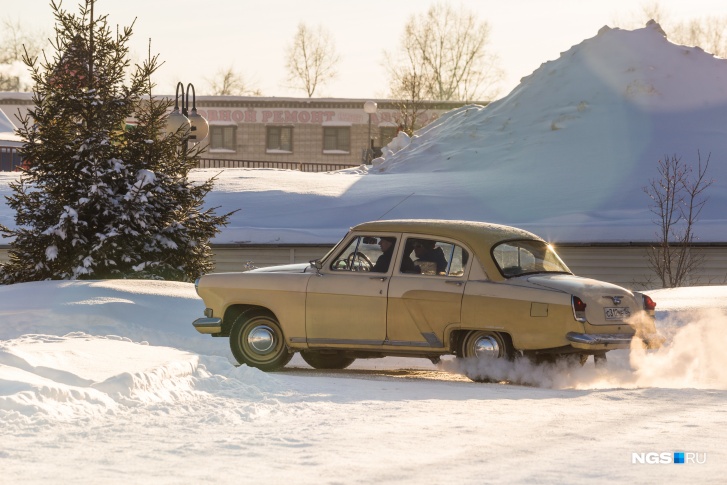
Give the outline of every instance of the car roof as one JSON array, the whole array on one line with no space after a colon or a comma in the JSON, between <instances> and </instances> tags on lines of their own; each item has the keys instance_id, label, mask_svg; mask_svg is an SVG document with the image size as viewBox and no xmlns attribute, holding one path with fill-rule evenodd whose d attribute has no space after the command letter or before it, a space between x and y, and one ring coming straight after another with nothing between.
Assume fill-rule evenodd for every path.
<instances>
[{"instance_id":1,"label":"car roof","mask_svg":"<svg viewBox=\"0 0 727 485\"><path fill-rule=\"evenodd\" d=\"M384 220L362 223L352 228L352 230L361 231L406 232L446 237L459 240L469 246L476 252L481 252L489 253L493 245L504 240L521 239L544 240L534 234L524 230L510 226L474 221L426 219L404 219L400 220Z\"/></svg>"}]
</instances>

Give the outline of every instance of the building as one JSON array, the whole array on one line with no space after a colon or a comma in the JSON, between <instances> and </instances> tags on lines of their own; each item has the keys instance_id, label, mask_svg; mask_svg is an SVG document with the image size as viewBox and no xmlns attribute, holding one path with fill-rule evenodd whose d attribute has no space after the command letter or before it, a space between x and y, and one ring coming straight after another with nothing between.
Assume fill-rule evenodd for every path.
<instances>
[{"instance_id":1,"label":"building","mask_svg":"<svg viewBox=\"0 0 727 485\"><path fill-rule=\"evenodd\" d=\"M18 148L22 145L22 140L15 132L15 126L4 112L0 110L0 171L12 171L22 164L22 159L18 152Z\"/></svg>"},{"instance_id":2,"label":"building","mask_svg":"<svg viewBox=\"0 0 727 485\"><path fill-rule=\"evenodd\" d=\"M209 137L203 142L208 145L201 167L225 166L282 168L310 171L325 171L357 166L366 161L367 149L371 148L374 154L391 141L398 132L401 114L401 103L394 100L377 100L322 98L286 98L219 96L199 96L194 100L198 113L208 120L210 127ZM447 111L463 106L464 102L422 101L417 104L417 128L427 125ZM24 116L32 105L31 93L0 93L0 110L10 117L16 114ZM366 101L374 101L377 105L376 112L370 115L363 109Z\"/></svg>"}]
</instances>

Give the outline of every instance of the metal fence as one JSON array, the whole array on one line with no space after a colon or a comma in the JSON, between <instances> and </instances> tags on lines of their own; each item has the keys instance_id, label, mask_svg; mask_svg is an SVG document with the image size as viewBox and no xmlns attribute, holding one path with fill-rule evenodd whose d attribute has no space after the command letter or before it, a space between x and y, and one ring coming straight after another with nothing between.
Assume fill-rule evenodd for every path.
<instances>
[{"instance_id":1,"label":"metal fence","mask_svg":"<svg viewBox=\"0 0 727 485\"><path fill-rule=\"evenodd\" d=\"M199 160L198 168L265 168L293 170L307 172L325 172L357 167L360 165L356 165L337 163L284 162L244 160L236 160L203 158ZM23 162L22 156L18 148L12 147L0 147L0 171L14 171L19 169Z\"/></svg>"},{"instance_id":2,"label":"metal fence","mask_svg":"<svg viewBox=\"0 0 727 485\"><path fill-rule=\"evenodd\" d=\"M293 170L307 172L325 172L357 167L360 165L356 165L337 163L323 163L291 162L262 161L244 160L214 159L204 158L199 160L198 168L265 168Z\"/></svg>"}]
</instances>

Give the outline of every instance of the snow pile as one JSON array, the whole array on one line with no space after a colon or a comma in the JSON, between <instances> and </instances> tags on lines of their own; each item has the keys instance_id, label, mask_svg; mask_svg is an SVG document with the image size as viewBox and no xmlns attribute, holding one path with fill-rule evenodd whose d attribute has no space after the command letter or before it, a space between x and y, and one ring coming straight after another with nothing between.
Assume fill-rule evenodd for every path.
<instances>
[{"instance_id":1,"label":"snow pile","mask_svg":"<svg viewBox=\"0 0 727 485\"><path fill-rule=\"evenodd\" d=\"M185 399L183 394L191 392L191 378L197 369L198 356L170 348L133 344L127 339L93 336L77 332L62 337L46 335L26 335L17 339L0 342L0 362L4 384L0 398L0 416L7 420L20 419L34 421L45 418L54 421L64 421L116 413L121 406L158 402L176 403ZM112 360L103 358L112 355Z\"/></svg>"}]
</instances>

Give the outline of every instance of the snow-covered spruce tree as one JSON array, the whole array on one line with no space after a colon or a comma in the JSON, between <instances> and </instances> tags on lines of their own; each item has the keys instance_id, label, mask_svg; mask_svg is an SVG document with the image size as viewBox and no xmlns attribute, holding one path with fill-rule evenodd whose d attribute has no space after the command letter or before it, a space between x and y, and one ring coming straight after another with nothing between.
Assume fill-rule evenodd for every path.
<instances>
[{"instance_id":1,"label":"snow-covered spruce tree","mask_svg":"<svg viewBox=\"0 0 727 485\"><path fill-rule=\"evenodd\" d=\"M188 178L189 171L197 165L198 150L181 150L183 133L164 135L166 113L171 101L152 99L150 77L159 65L157 55L136 66L126 82L125 77L130 67L127 44L132 32L131 26L112 34L104 17L92 20L92 0L85 0L76 15L64 11L55 2L51 3L56 20L55 56L51 59L25 58L35 85L33 93L34 108L22 122L19 132L24 138L23 153L28 167L12 187L13 194L7 197L9 206L16 211L16 229L0 228L4 236L13 238L9 252L10 260L0 268L0 281L4 283L57 279L143 278L190 280L212 268L209 240L228 222L229 215L215 216L215 209L202 210L205 195L212 189L214 179L195 185ZM136 120L135 129L125 127L128 119Z\"/></svg>"}]
</instances>

